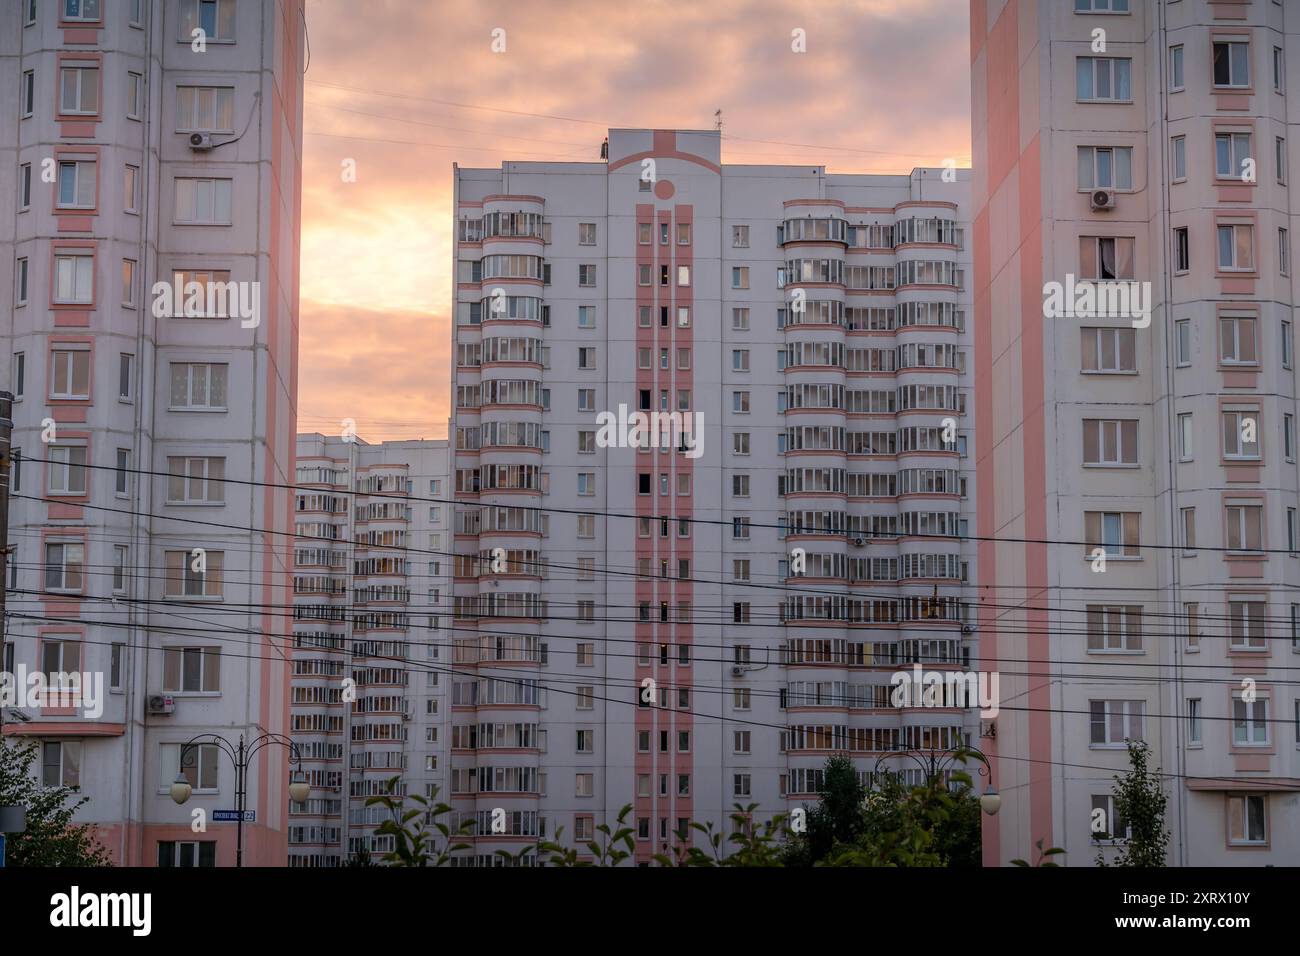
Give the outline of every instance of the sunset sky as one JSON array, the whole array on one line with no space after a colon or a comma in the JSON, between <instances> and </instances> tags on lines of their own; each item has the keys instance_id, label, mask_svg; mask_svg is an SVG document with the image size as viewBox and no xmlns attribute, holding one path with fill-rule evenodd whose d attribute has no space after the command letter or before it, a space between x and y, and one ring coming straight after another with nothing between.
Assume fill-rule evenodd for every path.
<instances>
[{"instance_id":1,"label":"sunset sky","mask_svg":"<svg viewBox=\"0 0 1300 956\"><path fill-rule=\"evenodd\" d=\"M723 112L723 162L824 164L832 172L907 172L917 165L969 164L969 46L967 0L827 0L804 4L774 0L514 0L436 0L422 5L396 0L307 0L311 60L305 80L305 150L303 196L299 430L335 433L351 417L364 440L446 437L448 405L452 163L488 167L506 160L597 161L606 128L713 128L715 109ZM806 31L807 53L791 52L793 29ZM491 51L494 29L505 30L505 53ZM356 163L356 183L343 182L342 163Z\"/></svg>"}]
</instances>

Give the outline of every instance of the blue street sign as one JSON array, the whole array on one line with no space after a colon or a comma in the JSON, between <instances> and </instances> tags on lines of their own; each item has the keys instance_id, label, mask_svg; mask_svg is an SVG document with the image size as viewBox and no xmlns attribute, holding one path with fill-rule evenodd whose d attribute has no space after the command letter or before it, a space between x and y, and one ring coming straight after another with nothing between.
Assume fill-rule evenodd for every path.
<instances>
[{"instance_id":1,"label":"blue street sign","mask_svg":"<svg viewBox=\"0 0 1300 956\"><path fill-rule=\"evenodd\" d=\"M215 822L239 822L239 811L235 810L214 810L210 818ZM254 823L256 820L256 810L246 810L243 815L243 822L248 823Z\"/></svg>"}]
</instances>

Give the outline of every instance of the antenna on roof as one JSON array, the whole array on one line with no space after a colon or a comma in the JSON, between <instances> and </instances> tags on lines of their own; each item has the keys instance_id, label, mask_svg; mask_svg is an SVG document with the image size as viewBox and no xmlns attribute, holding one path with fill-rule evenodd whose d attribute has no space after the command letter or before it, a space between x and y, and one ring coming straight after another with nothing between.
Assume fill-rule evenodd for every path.
<instances>
[{"instance_id":1,"label":"antenna on roof","mask_svg":"<svg viewBox=\"0 0 1300 956\"><path fill-rule=\"evenodd\" d=\"M722 111L720 108L715 111L715 130L721 133L723 128Z\"/></svg>"}]
</instances>

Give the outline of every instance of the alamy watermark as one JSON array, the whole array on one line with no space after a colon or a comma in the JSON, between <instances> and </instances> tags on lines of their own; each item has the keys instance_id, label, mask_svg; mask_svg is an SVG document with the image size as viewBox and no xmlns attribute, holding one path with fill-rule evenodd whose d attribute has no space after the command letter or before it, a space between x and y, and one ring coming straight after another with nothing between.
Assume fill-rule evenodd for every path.
<instances>
[{"instance_id":1,"label":"alamy watermark","mask_svg":"<svg viewBox=\"0 0 1300 956\"><path fill-rule=\"evenodd\" d=\"M1079 318L1128 319L1134 329L1145 329L1151 325L1152 287L1150 281L1122 280L1077 280L1073 274L1066 274L1065 282L1049 281L1043 285L1044 305L1044 316L1048 318Z\"/></svg>"},{"instance_id":2,"label":"alamy watermark","mask_svg":"<svg viewBox=\"0 0 1300 956\"><path fill-rule=\"evenodd\" d=\"M83 716L89 719L96 719L102 716L104 708L104 676L102 672L54 672L28 671L25 665L20 663L14 672L0 672L0 707L33 709L46 708L80 708Z\"/></svg>"},{"instance_id":3,"label":"alamy watermark","mask_svg":"<svg viewBox=\"0 0 1300 956\"><path fill-rule=\"evenodd\" d=\"M974 671L964 672L951 670L926 672L918 662L911 669L896 672L891 676L892 691L890 700L894 707L918 707L963 708L979 706L981 717L992 718L999 714L999 676L997 672Z\"/></svg>"},{"instance_id":4,"label":"alamy watermark","mask_svg":"<svg viewBox=\"0 0 1300 956\"><path fill-rule=\"evenodd\" d=\"M153 302L152 313L157 318L240 318L242 328L257 328L260 324L260 282L231 281L181 282L179 275L173 283L157 281L152 288Z\"/></svg>"},{"instance_id":5,"label":"alamy watermark","mask_svg":"<svg viewBox=\"0 0 1300 956\"><path fill-rule=\"evenodd\" d=\"M674 447L680 449L688 459L698 459L703 455L703 412L629 412L628 405L620 404L617 412L605 411L598 414L596 420L599 427L595 437L596 445L601 448L662 447Z\"/></svg>"}]
</instances>

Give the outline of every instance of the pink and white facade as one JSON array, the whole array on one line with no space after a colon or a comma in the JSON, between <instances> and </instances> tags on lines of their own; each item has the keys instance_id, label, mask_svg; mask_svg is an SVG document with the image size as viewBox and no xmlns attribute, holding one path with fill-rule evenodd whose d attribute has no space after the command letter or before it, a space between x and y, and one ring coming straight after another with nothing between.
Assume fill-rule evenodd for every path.
<instances>
[{"instance_id":1,"label":"pink and white facade","mask_svg":"<svg viewBox=\"0 0 1300 956\"><path fill-rule=\"evenodd\" d=\"M414 440L377 443L311 433L298 435L295 515L293 651L291 734L301 751L311 793L308 802L290 806L289 866L340 866L353 856L370 854L373 862L393 848L392 838L373 833L387 815L380 807L365 807L366 798L384 792L390 778L400 777L398 793L445 798L450 725L447 703L453 644L447 626L451 573L447 440Z\"/></svg>"},{"instance_id":2,"label":"pink and white facade","mask_svg":"<svg viewBox=\"0 0 1300 956\"><path fill-rule=\"evenodd\" d=\"M1002 673L1004 708L986 752L994 753L1002 812L985 821L985 863L1034 858L1036 841L1066 849L1066 865L1092 864L1094 810L1112 823L1111 777L1127 768L1124 739L1141 737L1167 778L1170 865L1283 865L1300 857L1300 705L1291 675L1300 662L1297 540L1296 383L1293 314L1298 292L1290 244L1299 207L1288 188L1298 174L1287 143L1300 114L1300 85L1286 74L1300 28L1293 3L1234 0L972 2L975 373L980 580L987 600L980 622L982 652ZM1149 282L1149 317L1046 317L1045 284L1068 279ZM1088 557L1099 546L1107 557L1104 572Z\"/></svg>"},{"instance_id":3,"label":"pink and white facade","mask_svg":"<svg viewBox=\"0 0 1300 956\"><path fill-rule=\"evenodd\" d=\"M210 822L212 810L234 808L234 770L226 756L202 749L189 770L195 793L183 808L169 798L182 744L203 732L235 739L289 730L289 621L292 497L282 486L294 480L304 13L302 0L158 0L20 0L0 8L0 56L5 122L0 125L0 194L12 199L0 224L0 284L14 295L0 331L12 355L3 380L14 394L14 472L5 668L80 670L103 674L106 697L102 716L44 706L5 712L4 733L40 743L43 780L77 785L89 800L77 819L94 823L116 862L127 865L234 865L235 825ZM282 865L286 856L288 753L269 746L252 760L248 804L258 817L245 827L245 865ZM155 308L154 285L233 282L257 303L256 320ZM197 808L208 811L206 832L190 827Z\"/></svg>"},{"instance_id":4,"label":"pink and white facade","mask_svg":"<svg viewBox=\"0 0 1300 956\"><path fill-rule=\"evenodd\" d=\"M464 863L488 865L496 848L517 851L563 827L562 843L584 838L631 803L638 864L672 848L684 820L710 821L727 831L734 805L755 803L760 816L814 802L826 756L849 750L865 776L880 754L911 745L943 746L976 736L974 711L891 708L890 675L918 659L929 669L957 669L977 654L958 602L974 580L973 552L958 540L974 505L969 397L968 172L921 169L899 176L828 174L823 167L722 166L717 132L611 129L605 163L532 163L455 170L456 270L452 447L456 672L451 678L450 800L481 823L506 810L505 833L482 826ZM694 449L613 447L599 434L602 412L617 415L625 410L702 415Z\"/></svg>"}]
</instances>

